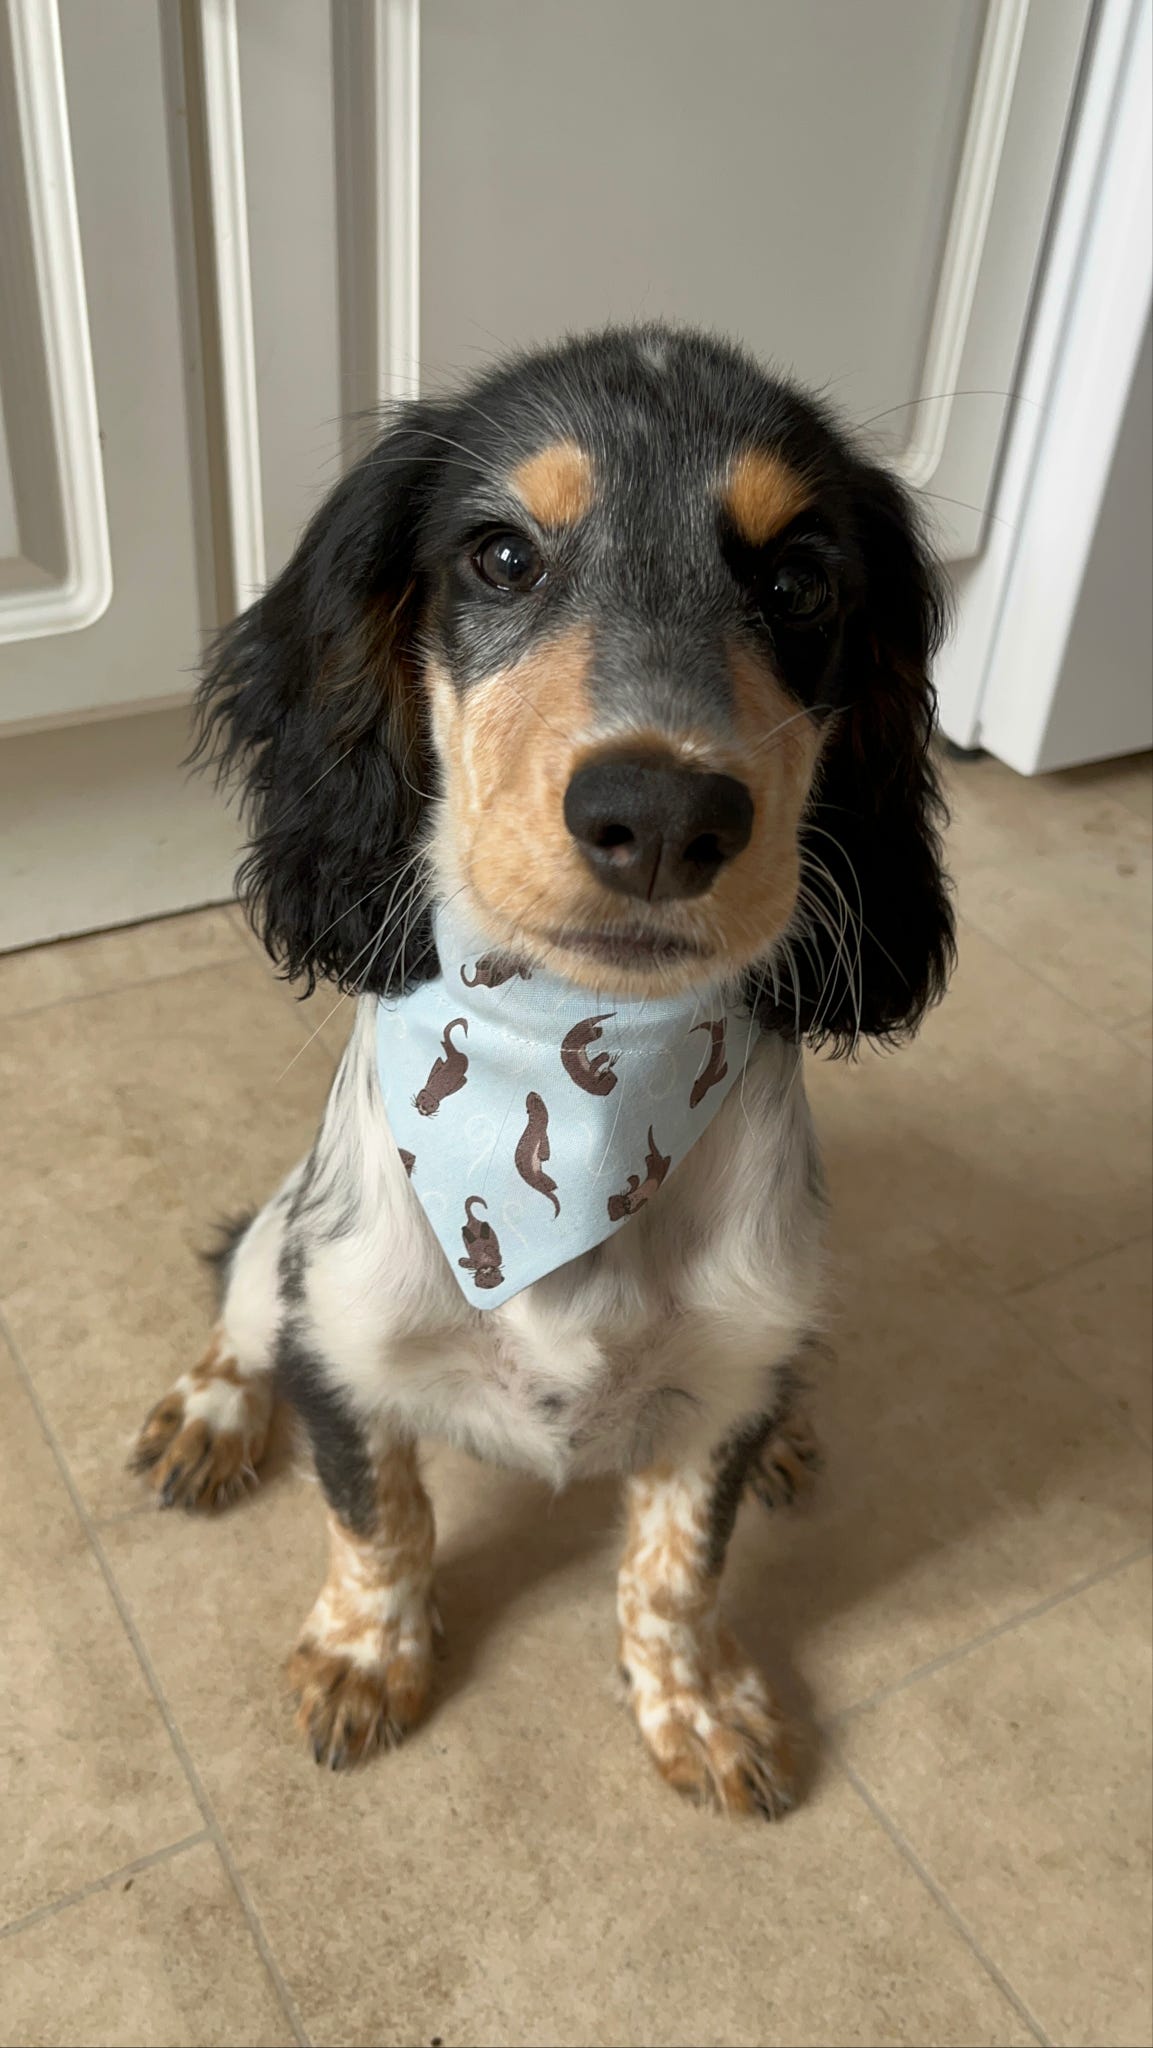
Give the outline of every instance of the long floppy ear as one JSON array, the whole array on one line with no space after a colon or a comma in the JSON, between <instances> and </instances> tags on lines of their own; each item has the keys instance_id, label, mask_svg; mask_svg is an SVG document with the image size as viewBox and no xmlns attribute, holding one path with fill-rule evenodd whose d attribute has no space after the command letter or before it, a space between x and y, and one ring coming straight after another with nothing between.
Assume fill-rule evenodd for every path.
<instances>
[{"instance_id":1,"label":"long floppy ear","mask_svg":"<svg viewBox=\"0 0 1153 2048\"><path fill-rule=\"evenodd\" d=\"M773 1008L775 1024L839 1053L852 1052L862 1037L892 1043L914 1032L924 1013L944 992L955 955L953 915L939 837L947 816L930 749L936 706L929 669L948 622L945 589L905 491L886 473L861 463L852 482L865 580L861 604L848 626L841 665L844 707L833 720L813 797L799 831L805 898Z\"/></svg>"},{"instance_id":2,"label":"long floppy ear","mask_svg":"<svg viewBox=\"0 0 1153 2048\"><path fill-rule=\"evenodd\" d=\"M406 407L372 450L345 476L311 521L286 569L261 597L220 635L212 648L197 700L196 760L215 764L219 780L239 785L250 844L236 880L254 927L287 977L304 979L308 993L325 976L350 992L382 993L432 971L426 912L415 913L418 833L435 772L412 644L423 596L414 555L422 510L435 483L440 443L433 408L419 403Z\"/></svg>"}]
</instances>

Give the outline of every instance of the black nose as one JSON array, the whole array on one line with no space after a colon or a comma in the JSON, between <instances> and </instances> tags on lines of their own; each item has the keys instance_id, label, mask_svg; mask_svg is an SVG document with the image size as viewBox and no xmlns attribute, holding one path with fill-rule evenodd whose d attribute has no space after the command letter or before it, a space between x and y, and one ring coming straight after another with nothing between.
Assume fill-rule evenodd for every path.
<instances>
[{"instance_id":1,"label":"black nose","mask_svg":"<svg viewBox=\"0 0 1153 2048\"><path fill-rule=\"evenodd\" d=\"M755 809L747 786L733 777L666 763L616 758L589 764L575 772L564 798L565 822L591 868L607 888L649 901L670 900L700 895L711 885L722 866L748 846Z\"/></svg>"}]
</instances>

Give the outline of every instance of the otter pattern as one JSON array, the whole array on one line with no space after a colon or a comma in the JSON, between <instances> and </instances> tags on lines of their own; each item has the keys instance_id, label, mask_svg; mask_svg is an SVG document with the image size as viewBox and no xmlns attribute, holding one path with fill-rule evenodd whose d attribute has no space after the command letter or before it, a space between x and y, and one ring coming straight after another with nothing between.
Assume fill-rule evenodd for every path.
<instances>
[{"instance_id":1,"label":"otter pattern","mask_svg":"<svg viewBox=\"0 0 1153 2048\"><path fill-rule=\"evenodd\" d=\"M562 1042L560 1056L566 1074L582 1091L595 1096L607 1096L617 1085L618 1077L615 1072L616 1055L601 1051L590 1058L588 1048L602 1037L601 1025L612 1018L616 1013L606 1013L585 1019L572 1027Z\"/></svg>"},{"instance_id":2,"label":"otter pattern","mask_svg":"<svg viewBox=\"0 0 1153 2048\"><path fill-rule=\"evenodd\" d=\"M458 1259L458 1266L472 1273L474 1284L478 1289L489 1289L503 1285L500 1244L496 1234L487 1220L479 1219L473 1213L476 1207L484 1209L488 1205L476 1195L467 1198L465 1204L466 1223L462 1227L461 1234L465 1249L465 1256Z\"/></svg>"},{"instance_id":3,"label":"otter pattern","mask_svg":"<svg viewBox=\"0 0 1153 2048\"><path fill-rule=\"evenodd\" d=\"M442 1056L435 1061L424 1086L414 1098L414 1105L422 1116L433 1117L444 1100L464 1087L468 1071L468 1060L464 1051L453 1044L451 1035L458 1027L467 1035L469 1022L464 1018L456 1018L446 1025L442 1040Z\"/></svg>"},{"instance_id":4,"label":"otter pattern","mask_svg":"<svg viewBox=\"0 0 1153 2048\"><path fill-rule=\"evenodd\" d=\"M515 977L528 982L532 977L530 969L510 956L498 953L490 953L478 957L475 963L475 971L471 977L462 966L459 977L467 988L497 989Z\"/></svg>"},{"instance_id":5,"label":"otter pattern","mask_svg":"<svg viewBox=\"0 0 1153 2048\"><path fill-rule=\"evenodd\" d=\"M705 1097L711 1088L717 1085L727 1076L728 1066L725 1054L725 1021L723 1019L695 1024L689 1034L706 1029L710 1034L710 1047L706 1065L694 1081L689 1098L689 1109L695 1109Z\"/></svg>"},{"instance_id":6,"label":"otter pattern","mask_svg":"<svg viewBox=\"0 0 1153 2048\"><path fill-rule=\"evenodd\" d=\"M543 1169L543 1164L550 1156L548 1133L549 1112L543 1098L533 1090L526 1095L525 1105L528 1123L515 1149L514 1159L517 1172L525 1183L552 1203L555 1217L560 1215L561 1205L556 1193L557 1183Z\"/></svg>"},{"instance_id":7,"label":"otter pattern","mask_svg":"<svg viewBox=\"0 0 1153 2048\"><path fill-rule=\"evenodd\" d=\"M403 1147L398 1145L398 1152L408 1178L412 1178L416 1162L415 1154Z\"/></svg>"},{"instance_id":8,"label":"otter pattern","mask_svg":"<svg viewBox=\"0 0 1153 2048\"><path fill-rule=\"evenodd\" d=\"M672 1157L662 1155L656 1145L653 1129L651 1124L648 1131L648 1149L645 1165L646 1173L643 1182L637 1174L629 1174L626 1189L609 1197L607 1207L609 1220L615 1223L633 1215L650 1200L663 1183L670 1169Z\"/></svg>"}]
</instances>

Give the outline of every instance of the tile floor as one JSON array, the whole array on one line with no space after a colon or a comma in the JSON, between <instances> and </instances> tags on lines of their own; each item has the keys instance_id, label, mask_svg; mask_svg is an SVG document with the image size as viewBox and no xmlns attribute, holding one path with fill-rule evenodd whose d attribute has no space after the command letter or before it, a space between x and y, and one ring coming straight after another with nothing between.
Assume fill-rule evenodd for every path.
<instances>
[{"instance_id":1,"label":"tile floor","mask_svg":"<svg viewBox=\"0 0 1153 2048\"><path fill-rule=\"evenodd\" d=\"M729 1827L681 1808L645 1766L612 1687L613 1491L586 1487L552 1504L534 1486L434 1453L448 1647L436 1714L406 1750L349 1779L321 1776L291 1738L278 1669L319 1577L317 1497L284 1457L253 1502L210 1523L154 1514L122 1467L132 1426L199 1345L208 1307L194 1252L211 1217L260 1195L310 1137L343 1022L291 1002L228 909L0 959L0 1116L5 1139L0 1287L5 1322L0 1600L0 2036L7 2043L698 2043L1138 2044L1150 2041L1150 760L1024 783L988 761L951 769L963 945L954 991L910 1053L811 1072L832 1178L842 1270L839 1357L820 1398L829 1462L818 1506L796 1522L746 1510L731 1571L730 1608L814 1734L808 1801L782 1828Z\"/></svg>"}]
</instances>

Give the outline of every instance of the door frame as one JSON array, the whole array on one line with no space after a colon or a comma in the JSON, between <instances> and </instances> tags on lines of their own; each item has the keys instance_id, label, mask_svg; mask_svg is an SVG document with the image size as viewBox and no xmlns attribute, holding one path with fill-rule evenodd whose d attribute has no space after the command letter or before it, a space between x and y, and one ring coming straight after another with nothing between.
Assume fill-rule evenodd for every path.
<instances>
[{"instance_id":1,"label":"door frame","mask_svg":"<svg viewBox=\"0 0 1153 2048\"><path fill-rule=\"evenodd\" d=\"M959 573L957 628L939 666L940 717L946 737L964 748L983 746L1023 774L1045 768L1045 735L1153 300L1153 0L1102 0L1075 113L984 551Z\"/></svg>"}]
</instances>

